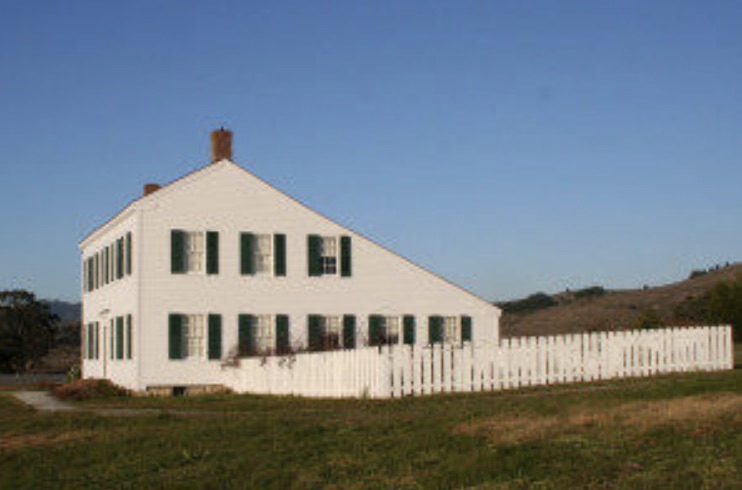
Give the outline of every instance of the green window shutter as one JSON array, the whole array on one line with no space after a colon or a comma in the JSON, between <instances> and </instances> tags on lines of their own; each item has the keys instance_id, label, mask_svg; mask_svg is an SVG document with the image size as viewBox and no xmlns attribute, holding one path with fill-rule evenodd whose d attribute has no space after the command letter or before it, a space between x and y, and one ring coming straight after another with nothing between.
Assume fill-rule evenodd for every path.
<instances>
[{"instance_id":1,"label":"green window shutter","mask_svg":"<svg viewBox=\"0 0 742 490\"><path fill-rule=\"evenodd\" d=\"M132 315L127 315L126 320L126 359L132 359Z\"/></svg>"},{"instance_id":2,"label":"green window shutter","mask_svg":"<svg viewBox=\"0 0 742 490\"><path fill-rule=\"evenodd\" d=\"M126 235L126 275L132 275L132 235L130 231Z\"/></svg>"},{"instance_id":3,"label":"green window shutter","mask_svg":"<svg viewBox=\"0 0 742 490\"><path fill-rule=\"evenodd\" d=\"M383 317L379 315L369 315L369 346L383 345L384 341L382 333L382 325Z\"/></svg>"},{"instance_id":4,"label":"green window shutter","mask_svg":"<svg viewBox=\"0 0 742 490\"><path fill-rule=\"evenodd\" d=\"M185 273L185 232L181 230L171 230L171 272L174 274Z\"/></svg>"},{"instance_id":5,"label":"green window shutter","mask_svg":"<svg viewBox=\"0 0 742 490\"><path fill-rule=\"evenodd\" d=\"M351 236L341 236L340 241L340 269L342 277L350 277L352 274L352 265L351 242Z\"/></svg>"},{"instance_id":6,"label":"green window shutter","mask_svg":"<svg viewBox=\"0 0 742 490\"><path fill-rule=\"evenodd\" d=\"M461 342L472 342L472 320L470 316L461 316Z\"/></svg>"},{"instance_id":7,"label":"green window shutter","mask_svg":"<svg viewBox=\"0 0 742 490\"><path fill-rule=\"evenodd\" d=\"M207 274L214 275L219 273L219 233L214 231L207 231L206 236L206 248Z\"/></svg>"},{"instance_id":8,"label":"green window shutter","mask_svg":"<svg viewBox=\"0 0 742 490\"><path fill-rule=\"evenodd\" d=\"M238 317L238 356L246 356L254 354L256 350L255 348L254 319L252 315L240 314Z\"/></svg>"},{"instance_id":9,"label":"green window shutter","mask_svg":"<svg viewBox=\"0 0 742 490\"><path fill-rule=\"evenodd\" d=\"M353 315L343 315L343 349L356 349L356 317Z\"/></svg>"},{"instance_id":10,"label":"green window shutter","mask_svg":"<svg viewBox=\"0 0 742 490\"><path fill-rule=\"evenodd\" d=\"M307 243L308 271L309 276L322 276L321 267L321 258L320 254L321 242L321 237L317 235L308 235Z\"/></svg>"},{"instance_id":11,"label":"green window shutter","mask_svg":"<svg viewBox=\"0 0 742 490\"><path fill-rule=\"evenodd\" d=\"M222 317L218 314L208 314L208 358L211 360L221 359L222 343L222 337L221 333L222 329Z\"/></svg>"},{"instance_id":12,"label":"green window shutter","mask_svg":"<svg viewBox=\"0 0 742 490\"><path fill-rule=\"evenodd\" d=\"M116 278L120 280L123 276L124 270L124 241L122 237L116 241L117 254L116 269Z\"/></svg>"},{"instance_id":13,"label":"green window shutter","mask_svg":"<svg viewBox=\"0 0 742 490\"><path fill-rule=\"evenodd\" d=\"M252 252L254 240L252 233L240 233L240 246L241 268L241 275L250 275L254 274L254 266L252 258Z\"/></svg>"},{"instance_id":14,"label":"green window shutter","mask_svg":"<svg viewBox=\"0 0 742 490\"><path fill-rule=\"evenodd\" d=\"M416 340L416 330L415 317L411 315L403 315L403 340L404 344L409 345L414 345Z\"/></svg>"},{"instance_id":15,"label":"green window shutter","mask_svg":"<svg viewBox=\"0 0 742 490\"><path fill-rule=\"evenodd\" d=\"M322 321L322 316L318 315L308 315L308 346L310 351L322 350L323 345L322 338L323 338L321 325Z\"/></svg>"},{"instance_id":16,"label":"green window shutter","mask_svg":"<svg viewBox=\"0 0 742 490\"><path fill-rule=\"evenodd\" d=\"M443 341L443 318L439 316L429 316L429 344L439 343Z\"/></svg>"},{"instance_id":17,"label":"green window shutter","mask_svg":"<svg viewBox=\"0 0 742 490\"><path fill-rule=\"evenodd\" d=\"M124 327L123 323L124 319L123 317L116 317L116 332L115 359L119 360L123 359L124 355Z\"/></svg>"},{"instance_id":18,"label":"green window shutter","mask_svg":"<svg viewBox=\"0 0 742 490\"><path fill-rule=\"evenodd\" d=\"M282 314L276 315L276 350L278 354L283 354L290 351L289 323L289 319L288 315Z\"/></svg>"},{"instance_id":19,"label":"green window shutter","mask_svg":"<svg viewBox=\"0 0 742 490\"><path fill-rule=\"evenodd\" d=\"M182 347L183 327L183 317L179 314L169 314L169 359L173 360L182 359L183 357Z\"/></svg>"},{"instance_id":20,"label":"green window shutter","mask_svg":"<svg viewBox=\"0 0 742 490\"><path fill-rule=\"evenodd\" d=\"M92 324L87 324L85 330L85 359L92 359Z\"/></svg>"},{"instance_id":21,"label":"green window shutter","mask_svg":"<svg viewBox=\"0 0 742 490\"><path fill-rule=\"evenodd\" d=\"M93 280L94 285L94 289L98 289L100 287L99 280L99 267L100 265L99 254L95 254L94 259L94 282Z\"/></svg>"},{"instance_id":22,"label":"green window shutter","mask_svg":"<svg viewBox=\"0 0 742 490\"><path fill-rule=\"evenodd\" d=\"M274 276L286 276L286 234L274 234Z\"/></svg>"},{"instance_id":23,"label":"green window shutter","mask_svg":"<svg viewBox=\"0 0 742 490\"><path fill-rule=\"evenodd\" d=\"M95 322L94 333L93 358L95 359L99 359L99 333L100 329L99 322Z\"/></svg>"},{"instance_id":24,"label":"green window shutter","mask_svg":"<svg viewBox=\"0 0 742 490\"><path fill-rule=\"evenodd\" d=\"M103 265L104 269L104 284L108 284L110 282L109 279L109 250L107 246L104 250L104 261Z\"/></svg>"},{"instance_id":25,"label":"green window shutter","mask_svg":"<svg viewBox=\"0 0 742 490\"><path fill-rule=\"evenodd\" d=\"M93 260L92 256L87 259L87 290L92 292L93 288L93 277L94 271Z\"/></svg>"}]
</instances>

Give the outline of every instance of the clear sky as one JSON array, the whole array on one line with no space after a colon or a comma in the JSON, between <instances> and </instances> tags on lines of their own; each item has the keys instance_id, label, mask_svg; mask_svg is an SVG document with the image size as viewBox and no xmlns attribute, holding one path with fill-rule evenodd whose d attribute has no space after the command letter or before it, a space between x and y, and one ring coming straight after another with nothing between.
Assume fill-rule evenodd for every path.
<instances>
[{"instance_id":1,"label":"clear sky","mask_svg":"<svg viewBox=\"0 0 742 490\"><path fill-rule=\"evenodd\" d=\"M742 1L727 1L430 1L97 1L56 1L0 2L0 288L27 288L44 298L79 300L79 240L140 194L144 182L167 183L209 162L209 132L223 125L235 131L235 161L302 202L488 299L499 300L598 284L613 288L660 284L685 278L691 269L742 259Z\"/></svg>"}]
</instances>

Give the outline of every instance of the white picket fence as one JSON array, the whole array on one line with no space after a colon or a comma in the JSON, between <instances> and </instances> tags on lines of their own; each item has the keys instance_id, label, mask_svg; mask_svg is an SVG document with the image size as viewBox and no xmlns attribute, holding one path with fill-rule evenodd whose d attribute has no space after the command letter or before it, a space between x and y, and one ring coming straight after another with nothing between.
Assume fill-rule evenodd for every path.
<instances>
[{"instance_id":1,"label":"white picket fence","mask_svg":"<svg viewBox=\"0 0 742 490\"><path fill-rule=\"evenodd\" d=\"M469 392L498 390L522 387L653 375L673 372L733 369L733 347L731 326L715 326L591 333L542 337L528 337L505 339L498 345L452 345L375 347L318 353L302 353L291 356L242 359L238 367L225 368L225 383L237 392L293 395L330 398L355 397L385 398L448 392Z\"/></svg>"}]
</instances>

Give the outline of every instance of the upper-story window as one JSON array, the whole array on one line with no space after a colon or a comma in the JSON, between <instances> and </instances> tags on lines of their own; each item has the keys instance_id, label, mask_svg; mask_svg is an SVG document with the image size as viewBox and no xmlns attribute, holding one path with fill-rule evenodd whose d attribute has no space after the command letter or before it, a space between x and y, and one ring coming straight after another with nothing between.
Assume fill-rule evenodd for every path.
<instances>
[{"instance_id":1,"label":"upper-story window","mask_svg":"<svg viewBox=\"0 0 742 490\"><path fill-rule=\"evenodd\" d=\"M255 273L262 274L270 273L272 269L272 236L264 233L259 235L255 235L254 247L252 257L253 264Z\"/></svg>"},{"instance_id":2,"label":"upper-story window","mask_svg":"<svg viewBox=\"0 0 742 490\"><path fill-rule=\"evenodd\" d=\"M184 236L184 259L187 272L200 272L204 269L205 263L205 236L203 232L186 232Z\"/></svg>"},{"instance_id":3,"label":"upper-story window","mask_svg":"<svg viewBox=\"0 0 742 490\"><path fill-rule=\"evenodd\" d=\"M132 233L128 232L100 250L98 252L83 259L83 287L85 292L90 292L106 286L108 284L126 277L132 275Z\"/></svg>"},{"instance_id":4,"label":"upper-story window","mask_svg":"<svg viewBox=\"0 0 742 490\"><path fill-rule=\"evenodd\" d=\"M218 274L219 248L219 233L212 231L193 231L171 230L171 273L195 273Z\"/></svg>"},{"instance_id":5,"label":"upper-story window","mask_svg":"<svg viewBox=\"0 0 742 490\"><path fill-rule=\"evenodd\" d=\"M260 234L244 232L240 234L240 271L242 275L263 275L286 276L286 236L283 234Z\"/></svg>"},{"instance_id":6,"label":"upper-story window","mask_svg":"<svg viewBox=\"0 0 742 490\"><path fill-rule=\"evenodd\" d=\"M337 253L337 237L321 237L320 248L320 271L322 275L333 275L337 274L337 264L338 260Z\"/></svg>"},{"instance_id":7,"label":"upper-story window","mask_svg":"<svg viewBox=\"0 0 742 490\"><path fill-rule=\"evenodd\" d=\"M329 236L309 235L307 243L308 245L308 272L310 276L337 275L344 277L350 277L352 273L351 236Z\"/></svg>"}]
</instances>

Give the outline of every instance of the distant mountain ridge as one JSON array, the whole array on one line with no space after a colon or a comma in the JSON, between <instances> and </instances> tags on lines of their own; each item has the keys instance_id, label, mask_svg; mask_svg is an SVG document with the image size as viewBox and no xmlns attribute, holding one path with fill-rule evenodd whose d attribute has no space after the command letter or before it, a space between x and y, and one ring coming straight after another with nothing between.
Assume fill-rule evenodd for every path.
<instances>
[{"instance_id":1,"label":"distant mountain ridge","mask_svg":"<svg viewBox=\"0 0 742 490\"><path fill-rule=\"evenodd\" d=\"M72 303L59 300L42 300L43 303L49 305L51 312L59 317L62 322L79 322L81 319L81 303L79 302Z\"/></svg>"},{"instance_id":2,"label":"distant mountain ridge","mask_svg":"<svg viewBox=\"0 0 742 490\"><path fill-rule=\"evenodd\" d=\"M500 305L504 311L501 321L501 336L506 337L544 335L639 328L643 322L651 321L670 326L686 326L694 324L683 312L685 308L723 281L730 281L742 277L742 262L691 273L689 279L663 286L630 290L610 290L597 286L575 291L567 291L552 295L537 293L522 300L506 302Z\"/></svg>"}]
</instances>

